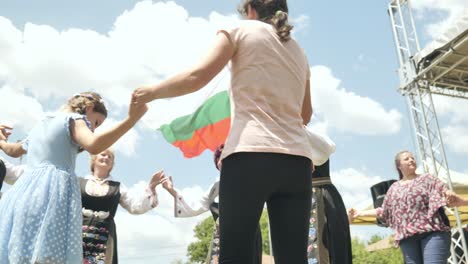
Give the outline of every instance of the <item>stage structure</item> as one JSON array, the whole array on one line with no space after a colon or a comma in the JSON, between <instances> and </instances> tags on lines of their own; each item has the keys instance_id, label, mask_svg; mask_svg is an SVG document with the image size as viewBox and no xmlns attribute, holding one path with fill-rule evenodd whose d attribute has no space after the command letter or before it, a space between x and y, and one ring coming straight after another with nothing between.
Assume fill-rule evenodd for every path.
<instances>
[{"instance_id":1,"label":"stage structure","mask_svg":"<svg viewBox=\"0 0 468 264\"><path fill-rule=\"evenodd\" d=\"M468 99L468 7L464 10L462 16L441 35L435 39L425 47L421 48L419 42L409 0L391 0L388 9L395 42L399 66L398 72L400 80L399 92L406 97L413 125L420 161L426 172L432 172L446 183L449 189L453 190L449 168L432 96L434 94L445 96ZM467 247L458 210L455 210L456 223L452 230L451 256L448 261L452 264L468 264L468 254Z\"/></svg>"}]
</instances>

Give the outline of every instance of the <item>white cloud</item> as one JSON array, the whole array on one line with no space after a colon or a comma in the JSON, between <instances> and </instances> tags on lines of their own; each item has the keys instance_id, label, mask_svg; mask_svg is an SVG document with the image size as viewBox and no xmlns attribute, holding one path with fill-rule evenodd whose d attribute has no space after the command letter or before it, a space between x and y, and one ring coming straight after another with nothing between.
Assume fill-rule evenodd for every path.
<instances>
[{"instance_id":1,"label":"white cloud","mask_svg":"<svg viewBox=\"0 0 468 264\"><path fill-rule=\"evenodd\" d=\"M27 131L33 127L37 122L41 120L44 114L42 106L35 98L25 95L15 90L8 86L3 86L5 87L0 88L0 96L1 100L0 107L0 119L3 124L7 124L16 128L22 129L23 131Z\"/></svg>"},{"instance_id":2,"label":"white cloud","mask_svg":"<svg viewBox=\"0 0 468 264\"><path fill-rule=\"evenodd\" d=\"M451 123L455 124L464 122L468 123L468 110L467 103L466 99L456 98L445 96L437 95L433 95L434 106L439 116L445 116L449 118Z\"/></svg>"},{"instance_id":3,"label":"white cloud","mask_svg":"<svg viewBox=\"0 0 468 264\"><path fill-rule=\"evenodd\" d=\"M149 213L142 215L133 216L120 209L117 215L116 221L118 237L119 257L122 263L148 263L148 260L153 260L157 263L169 263L175 259L185 259L188 244L193 241L193 229L197 223L209 216L209 212L200 216L191 218L174 218L173 197L160 187L157 190L159 201L159 205ZM192 186L194 187L182 189L183 196L189 201L199 199L204 192L200 186ZM129 191L135 191L142 190L146 186L146 182L139 182Z\"/></svg>"},{"instance_id":4,"label":"white cloud","mask_svg":"<svg viewBox=\"0 0 468 264\"><path fill-rule=\"evenodd\" d=\"M116 151L121 153L128 157L136 154L136 145L140 138L139 134L135 128L132 128L111 147ZM96 129L96 133L99 133L113 127L119 123L119 121L117 121L111 118L107 118L101 126Z\"/></svg>"},{"instance_id":5,"label":"white cloud","mask_svg":"<svg viewBox=\"0 0 468 264\"><path fill-rule=\"evenodd\" d=\"M370 189L371 186L387 179L382 178L381 176L374 175L365 169L348 168L337 171L332 171L331 173L333 182L342 197L347 209L354 208L361 210L373 205ZM369 225L350 225L351 237L356 237L364 241L368 241L373 234L382 234L383 236L387 236L393 233L392 229L379 227L374 224Z\"/></svg>"},{"instance_id":6,"label":"white cloud","mask_svg":"<svg viewBox=\"0 0 468 264\"><path fill-rule=\"evenodd\" d=\"M291 18L291 23L294 27L293 29L294 33L297 33L302 31L306 29L309 25L310 18L306 15L302 14L300 16Z\"/></svg>"},{"instance_id":7,"label":"white cloud","mask_svg":"<svg viewBox=\"0 0 468 264\"><path fill-rule=\"evenodd\" d=\"M463 154L464 153L468 153L468 109L466 99L447 97L447 96L433 95L434 107L439 118L439 122L441 125L441 131L444 143L448 146L449 149L455 152Z\"/></svg>"},{"instance_id":8,"label":"white cloud","mask_svg":"<svg viewBox=\"0 0 468 264\"><path fill-rule=\"evenodd\" d=\"M330 69L324 66L315 66L311 68L311 80L313 80L311 87L312 100L314 111L325 120L326 120L329 126L344 132L350 132L363 135L392 134L398 132L401 126L401 115L397 110L393 109L387 111L380 103L370 98L361 96L340 87L340 80L333 75Z\"/></svg>"},{"instance_id":9,"label":"white cloud","mask_svg":"<svg viewBox=\"0 0 468 264\"><path fill-rule=\"evenodd\" d=\"M191 17L185 9L172 2L159 2L143 1L136 4L134 8L125 12L117 18L112 29L106 34L101 34L91 30L73 29L59 31L50 26L27 23L22 31L15 28L11 22L4 18L0 19L0 47L6 47L0 50L0 55L4 55L0 65L0 80L21 91L27 90L42 103L47 103L50 97L65 101L70 95L83 90L95 90L102 94L110 106L110 112L121 109L128 104L131 91L140 85L154 83L196 62L207 50L216 33L217 29L225 25L234 23L239 19L235 16L224 16L212 11L208 19ZM378 102L338 88L339 81L323 66L312 67L314 83L313 93L315 109L322 113L330 126L345 131L368 135L396 133L400 127L400 114L395 110L386 111ZM205 88L195 93L178 98L152 102L150 109L143 119L146 126L155 129L177 117L191 113L199 104L216 91L228 89L229 83L229 73L226 69ZM301 27L306 26L308 22L307 16L299 16L295 21ZM125 152L130 154L133 150L131 146Z\"/></svg>"},{"instance_id":10,"label":"white cloud","mask_svg":"<svg viewBox=\"0 0 468 264\"><path fill-rule=\"evenodd\" d=\"M372 175L366 170L359 170L352 168L349 168L336 171L331 172L333 182L336 187L340 193L348 209L352 207L361 209L366 206L372 204L372 200L370 190L371 186L387 179L385 179L379 176Z\"/></svg>"},{"instance_id":11,"label":"white cloud","mask_svg":"<svg viewBox=\"0 0 468 264\"><path fill-rule=\"evenodd\" d=\"M194 63L207 51L216 34L216 29L239 20L234 16L223 16L215 12L211 13L208 19L191 17L185 9L172 2L161 2L143 1L136 4L133 9L125 12L117 18L112 29L106 35L94 31L74 28L61 31L47 25L26 24L23 30L16 29L9 19L0 17L0 57L0 80L20 91L28 90L37 99L46 104L51 96L59 100L65 100L74 93L86 90L97 90L113 106L124 106L128 104L130 92L140 85L156 82ZM197 102L210 93L213 88L208 88L194 95L172 100L170 106L163 100L154 103L157 112L148 112L148 118L159 120L163 112L173 116L193 109Z\"/></svg>"},{"instance_id":12,"label":"white cloud","mask_svg":"<svg viewBox=\"0 0 468 264\"><path fill-rule=\"evenodd\" d=\"M450 148L452 150L458 153L464 154L468 154L468 126L460 126L458 125L452 126L448 126L443 128L442 130L442 134L444 139L444 143L446 143Z\"/></svg>"},{"instance_id":13,"label":"white cloud","mask_svg":"<svg viewBox=\"0 0 468 264\"><path fill-rule=\"evenodd\" d=\"M429 35L432 39L436 37L447 29L464 11L468 4L467 0L442 0L444 1L436 0L414 0L410 2L412 6L416 11L417 17L437 17L434 12L442 12L441 19L436 19L429 24L425 26L425 33Z\"/></svg>"}]
</instances>

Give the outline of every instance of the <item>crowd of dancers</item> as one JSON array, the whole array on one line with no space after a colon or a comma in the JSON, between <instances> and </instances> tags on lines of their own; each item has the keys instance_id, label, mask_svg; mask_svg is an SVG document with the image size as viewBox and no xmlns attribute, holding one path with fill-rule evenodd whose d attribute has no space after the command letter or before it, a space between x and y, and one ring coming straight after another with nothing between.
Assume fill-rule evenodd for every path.
<instances>
[{"instance_id":1,"label":"crowd of dancers","mask_svg":"<svg viewBox=\"0 0 468 264\"><path fill-rule=\"evenodd\" d=\"M390 187L381 207L370 211L346 210L342 200L330 178L329 157L334 150L332 142L306 129L312 115L310 88L310 67L303 49L290 35L292 27L288 21L287 0L244 0L238 9L244 19L235 26L219 29L215 42L205 57L198 64L157 84L136 88L130 98L128 115L113 127L99 134L93 132L107 117L108 110L98 92L84 92L71 96L60 111L48 116L34 127L23 142L11 143L7 141L10 131L5 125L0 127L0 148L6 155L17 158L26 155L26 163L16 167L4 160L0 162L0 174L6 182L14 185L0 198L0 263L13 264L117 263L117 228L113 220L119 204L132 214L143 214L159 205L155 187L160 183L175 199L175 217L191 217L207 211L212 212L216 225L207 263L261 263L261 235L258 222L266 204L269 218L272 247L276 264L332 263L339 264L352 263L351 241L348 221L361 216L375 216L395 231L395 244L401 248L406 263L446 263L450 246L450 226L443 208L468 204L466 200L447 190L443 182L429 174L417 174L414 156L406 150L394 158L399 180ZM220 172L220 178L196 204L188 202L174 186L172 178L159 171L150 177L147 187L138 194L129 193L127 188L111 176L115 154L109 148L138 122L148 109L147 103L157 99L181 96L201 89L230 62L231 66L231 128L226 142L215 151L215 164ZM76 156L83 151L91 153L90 174L80 178L75 173Z\"/></svg>"}]
</instances>

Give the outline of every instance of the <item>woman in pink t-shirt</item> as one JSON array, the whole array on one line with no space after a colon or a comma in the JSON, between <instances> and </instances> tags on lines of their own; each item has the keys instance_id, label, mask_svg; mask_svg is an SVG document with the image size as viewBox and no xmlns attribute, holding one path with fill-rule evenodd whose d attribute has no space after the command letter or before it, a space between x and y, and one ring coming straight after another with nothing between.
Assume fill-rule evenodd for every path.
<instances>
[{"instance_id":1,"label":"woman in pink t-shirt","mask_svg":"<svg viewBox=\"0 0 468 264\"><path fill-rule=\"evenodd\" d=\"M399 180L391 185L385 196L382 206L373 210L361 211L350 209L349 212L350 223L355 218L366 216L377 216L384 223L395 231L394 241L396 246L400 245L406 264L445 264L449 256L450 244L450 228L448 219L444 212L443 207L447 205L447 201L446 196L452 196L442 181L430 174L416 174L416 163L412 154L407 151L402 151L395 156L395 163L399 176Z\"/></svg>"},{"instance_id":2,"label":"woman in pink t-shirt","mask_svg":"<svg viewBox=\"0 0 468 264\"><path fill-rule=\"evenodd\" d=\"M222 165L220 180L220 263L234 263L249 264L253 261L255 237L259 220L265 203L268 207L275 263L307 264L307 233L311 202L311 145L304 127L310 120L312 112L310 93L310 68L303 49L290 35L292 27L288 22L288 8L286 0L244 0L239 10L245 19L237 26L219 30L216 41L206 57L194 67L156 85L137 88L133 94L134 102L148 102L156 99L179 96L197 91L204 86L231 61L231 86L229 90L231 105L231 128L221 157Z\"/></svg>"}]
</instances>

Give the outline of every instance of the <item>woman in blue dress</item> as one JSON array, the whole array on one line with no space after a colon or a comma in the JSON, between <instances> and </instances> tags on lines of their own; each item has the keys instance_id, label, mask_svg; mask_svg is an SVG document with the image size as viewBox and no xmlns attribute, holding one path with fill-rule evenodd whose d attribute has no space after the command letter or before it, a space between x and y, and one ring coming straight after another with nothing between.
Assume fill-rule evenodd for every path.
<instances>
[{"instance_id":1,"label":"woman in blue dress","mask_svg":"<svg viewBox=\"0 0 468 264\"><path fill-rule=\"evenodd\" d=\"M143 104L132 104L129 109L128 117L111 129L98 135L93 134L94 129L103 123L107 115L107 111L100 95L90 92L74 95L64 107L62 111L46 118L31 130L25 142L21 143L8 143L4 140L0 140L0 147L8 156L17 157L27 153L26 169L23 175L10 190L5 193L0 201L0 257L1 263L10 264L78 264L83 262L82 243L82 226L81 199L79 182L74 171L77 154L82 150L86 150L92 154L96 154L108 148L137 123L147 110L147 106Z\"/></svg>"}]
</instances>

